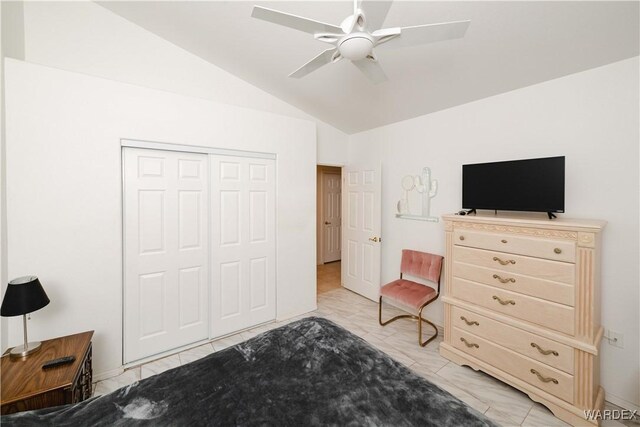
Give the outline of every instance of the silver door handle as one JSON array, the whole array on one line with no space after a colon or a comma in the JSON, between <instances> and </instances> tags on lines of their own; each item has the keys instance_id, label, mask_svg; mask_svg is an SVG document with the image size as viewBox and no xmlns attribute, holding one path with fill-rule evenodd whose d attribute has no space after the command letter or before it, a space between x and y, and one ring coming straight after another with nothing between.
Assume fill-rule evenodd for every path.
<instances>
[{"instance_id":1,"label":"silver door handle","mask_svg":"<svg viewBox=\"0 0 640 427\"><path fill-rule=\"evenodd\" d=\"M371 238L370 238L367 240L374 242L381 242L381 238L375 237Z\"/></svg>"}]
</instances>

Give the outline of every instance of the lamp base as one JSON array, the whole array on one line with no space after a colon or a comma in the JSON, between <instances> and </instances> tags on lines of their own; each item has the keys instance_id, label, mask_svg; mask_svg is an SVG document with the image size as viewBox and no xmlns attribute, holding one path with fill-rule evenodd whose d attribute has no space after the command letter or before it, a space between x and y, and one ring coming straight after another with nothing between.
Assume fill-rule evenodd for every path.
<instances>
[{"instance_id":1,"label":"lamp base","mask_svg":"<svg viewBox=\"0 0 640 427\"><path fill-rule=\"evenodd\" d=\"M41 342L28 342L26 350L24 345L20 345L13 348L10 352L10 358L16 358L25 357L30 354L34 353L41 348Z\"/></svg>"}]
</instances>

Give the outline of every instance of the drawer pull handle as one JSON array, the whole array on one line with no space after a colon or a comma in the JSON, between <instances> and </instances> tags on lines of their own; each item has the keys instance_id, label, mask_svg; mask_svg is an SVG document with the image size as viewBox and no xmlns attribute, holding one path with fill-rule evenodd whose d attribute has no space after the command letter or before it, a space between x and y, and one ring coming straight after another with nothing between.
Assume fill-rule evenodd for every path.
<instances>
[{"instance_id":1,"label":"drawer pull handle","mask_svg":"<svg viewBox=\"0 0 640 427\"><path fill-rule=\"evenodd\" d=\"M460 319L464 321L466 324L470 326L475 325L479 326L479 322L475 321L470 321L464 316L460 316Z\"/></svg>"},{"instance_id":2,"label":"drawer pull handle","mask_svg":"<svg viewBox=\"0 0 640 427\"><path fill-rule=\"evenodd\" d=\"M512 282L510 283L514 283L517 281L513 278L503 278L500 276L494 273L493 278L498 280L502 283L507 283Z\"/></svg>"},{"instance_id":3,"label":"drawer pull handle","mask_svg":"<svg viewBox=\"0 0 640 427\"><path fill-rule=\"evenodd\" d=\"M464 236L460 235L459 238L459 240L463 241L464 240L465 240Z\"/></svg>"},{"instance_id":4,"label":"drawer pull handle","mask_svg":"<svg viewBox=\"0 0 640 427\"><path fill-rule=\"evenodd\" d=\"M555 248L554 251L554 253L559 254L563 253L561 252L563 251L559 248Z\"/></svg>"},{"instance_id":5,"label":"drawer pull handle","mask_svg":"<svg viewBox=\"0 0 640 427\"><path fill-rule=\"evenodd\" d=\"M559 356L559 354L557 351L553 350L545 350L535 343L531 342L531 347L533 347L537 349L541 354L546 355L552 354L555 356Z\"/></svg>"},{"instance_id":6,"label":"drawer pull handle","mask_svg":"<svg viewBox=\"0 0 640 427\"><path fill-rule=\"evenodd\" d=\"M543 383L553 382L554 384L558 384L558 380L554 378L550 377L546 377L542 376L539 372L534 369L531 369L530 371L531 373L536 375L540 381L545 382Z\"/></svg>"},{"instance_id":7,"label":"drawer pull handle","mask_svg":"<svg viewBox=\"0 0 640 427\"><path fill-rule=\"evenodd\" d=\"M502 238L501 242L506 244L507 242L507 240L503 239Z\"/></svg>"},{"instance_id":8,"label":"drawer pull handle","mask_svg":"<svg viewBox=\"0 0 640 427\"><path fill-rule=\"evenodd\" d=\"M497 257L493 257L493 261L497 261L498 262L502 265L512 264L516 264L516 261L514 260L503 260Z\"/></svg>"},{"instance_id":9,"label":"drawer pull handle","mask_svg":"<svg viewBox=\"0 0 640 427\"><path fill-rule=\"evenodd\" d=\"M469 343L465 338L461 337L460 340L460 341L464 343L467 347L472 348L472 347L479 348L479 345L475 343Z\"/></svg>"},{"instance_id":10,"label":"drawer pull handle","mask_svg":"<svg viewBox=\"0 0 640 427\"><path fill-rule=\"evenodd\" d=\"M493 299L497 301L502 305L509 305L507 304L515 305L516 303L515 301L511 300L503 300L497 296L495 296L494 294Z\"/></svg>"}]
</instances>

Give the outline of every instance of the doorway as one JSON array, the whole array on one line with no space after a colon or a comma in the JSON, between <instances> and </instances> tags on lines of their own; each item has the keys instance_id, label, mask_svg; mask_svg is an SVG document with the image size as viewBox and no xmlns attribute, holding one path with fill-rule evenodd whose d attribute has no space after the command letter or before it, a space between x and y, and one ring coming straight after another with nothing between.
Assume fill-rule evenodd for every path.
<instances>
[{"instance_id":1,"label":"doorway","mask_svg":"<svg viewBox=\"0 0 640 427\"><path fill-rule=\"evenodd\" d=\"M342 250L341 246L342 236L342 171L340 167L324 166L317 166L317 290L318 295L341 287L341 266Z\"/></svg>"}]
</instances>

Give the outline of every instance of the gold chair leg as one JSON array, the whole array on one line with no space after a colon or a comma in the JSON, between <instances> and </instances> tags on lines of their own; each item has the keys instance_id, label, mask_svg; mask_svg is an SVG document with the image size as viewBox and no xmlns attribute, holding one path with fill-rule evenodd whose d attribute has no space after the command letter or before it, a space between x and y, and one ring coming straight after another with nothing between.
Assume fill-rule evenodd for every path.
<instances>
[{"instance_id":1,"label":"gold chair leg","mask_svg":"<svg viewBox=\"0 0 640 427\"><path fill-rule=\"evenodd\" d=\"M428 303L420 308L418 315L418 342L420 346L424 347L430 342L434 340L438 335L438 330L435 324L426 319L422 317L422 312ZM427 341L422 342L422 320L428 324L433 328L435 332L433 336L426 340Z\"/></svg>"},{"instance_id":2,"label":"gold chair leg","mask_svg":"<svg viewBox=\"0 0 640 427\"><path fill-rule=\"evenodd\" d=\"M392 318L386 321L382 322L382 296L379 299L379 323L381 326L385 326L390 323L399 319L405 318L416 319L418 324L418 344L423 347L435 339L438 335L438 330L435 324L426 319L422 317L422 311L432 300L423 305L419 310L418 316L412 315L399 315ZM422 341L422 323L423 321L430 325L435 331L434 335L425 341Z\"/></svg>"},{"instance_id":3,"label":"gold chair leg","mask_svg":"<svg viewBox=\"0 0 640 427\"><path fill-rule=\"evenodd\" d=\"M388 320L383 322L382 319L382 297L380 297L379 300L379 323L381 326L385 326L390 323L399 319L406 318L417 319L418 317L414 315L399 315L392 318Z\"/></svg>"}]
</instances>

